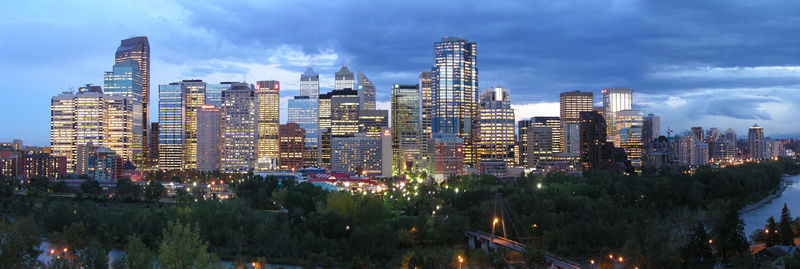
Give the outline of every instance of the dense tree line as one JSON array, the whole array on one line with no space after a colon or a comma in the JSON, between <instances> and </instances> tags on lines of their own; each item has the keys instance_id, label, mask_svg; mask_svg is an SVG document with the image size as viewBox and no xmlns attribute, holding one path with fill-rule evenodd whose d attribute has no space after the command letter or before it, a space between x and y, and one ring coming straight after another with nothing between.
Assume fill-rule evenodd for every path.
<instances>
[{"instance_id":1,"label":"dense tree line","mask_svg":"<svg viewBox=\"0 0 800 269\"><path fill-rule=\"evenodd\" d=\"M766 163L752 163L726 168L701 167L690 173L667 168L646 171L643 175L626 176L590 171L579 177L553 172L544 177L532 174L507 180L485 175L453 177L440 184L417 181L418 175L408 175L412 180L402 187L377 194L327 192L314 185L248 175L231 185L238 197L227 200L205 199L188 192L179 193L171 203L157 202L165 194L159 183L142 187L125 180L119 181L113 198L88 195L69 198L47 196L57 187L44 181L30 183L4 179L0 185L3 238L11 238L8 231L21 228L20 222L28 221L30 239L40 235L52 243L72 247L84 255L116 248L128 252L121 262L131 269L153 262L164 263L181 252L202 264L212 266L220 259L242 264L254 262L291 263L311 267L349 266L357 268L456 265L455 257L461 255L472 265L501 266L509 254L504 251L488 253L469 250L464 243L463 232L468 229L490 231L496 193L502 194L509 237L528 244L531 251L521 258L532 264L542 264L544 251L580 260L596 259L611 254L625 256L628 263L647 268L670 268L700 260L721 260L735 264L746 264L748 254L738 209L764 197L777 189L783 173L798 169L791 160ZM0 257L23 265L31 248L19 247L15 257ZM83 192L91 193L97 190L88 185ZM14 237L13 242L28 242L25 238ZM178 268L187 264L169 260ZM189 247L187 251L171 249L179 246Z\"/></svg>"}]
</instances>

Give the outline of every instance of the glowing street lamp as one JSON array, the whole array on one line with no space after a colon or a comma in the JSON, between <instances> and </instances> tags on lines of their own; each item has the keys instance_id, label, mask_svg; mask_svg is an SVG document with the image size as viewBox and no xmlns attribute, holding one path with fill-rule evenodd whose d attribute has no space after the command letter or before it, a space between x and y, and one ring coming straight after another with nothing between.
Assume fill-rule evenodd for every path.
<instances>
[{"instance_id":1,"label":"glowing street lamp","mask_svg":"<svg viewBox=\"0 0 800 269\"><path fill-rule=\"evenodd\" d=\"M463 257L460 254L458 257L459 267L459 269L461 269L461 267L464 261Z\"/></svg>"}]
</instances>

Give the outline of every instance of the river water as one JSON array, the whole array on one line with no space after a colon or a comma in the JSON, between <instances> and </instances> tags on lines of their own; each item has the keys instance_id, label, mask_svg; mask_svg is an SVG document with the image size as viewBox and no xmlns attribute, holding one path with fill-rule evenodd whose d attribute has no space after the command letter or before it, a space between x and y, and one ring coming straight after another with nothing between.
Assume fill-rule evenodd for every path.
<instances>
[{"instance_id":1,"label":"river water","mask_svg":"<svg viewBox=\"0 0 800 269\"><path fill-rule=\"evenodd\" d=\"M782 208L785 203L792 214L793 219L800 216L800 183L800 175L796 175L784 178L784 184L788 185L782 193L767 203L757 208L742 214L741 217L745 226L744 230L745 234L748 238L755 230L764 229L767 220L770 216L774 217L776 221L779 221Z\"/></svg>"}]
</instances>

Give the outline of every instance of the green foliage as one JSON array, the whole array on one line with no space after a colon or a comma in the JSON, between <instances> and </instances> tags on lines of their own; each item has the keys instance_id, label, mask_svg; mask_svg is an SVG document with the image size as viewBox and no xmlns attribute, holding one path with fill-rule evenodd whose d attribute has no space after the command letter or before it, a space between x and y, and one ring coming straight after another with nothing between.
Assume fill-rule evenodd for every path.
<instances>
[{"instance_id":1,"label":"green foliage","mask_svg":"<svg viewBox=\"0 0 800 269\"><path fill-rule=\"evenodd\" d=\"M142 188L134 183L128 178L124 178L116 182L117 184L115 190L115 198L125 201L137 201L141 199L142 193Z\"/></svg>"},{"instance_id":2,"label":"green foliage","mask_svg":"<svg viewBox=\"0 0 800 269\"><path fill-rule=\"evenodd\" d=\"M210 267L211 257L207 250L207 245L200 237L198 229L195 228L188 224L184 225L179 222L170 222L163 232L163 238L160 245L158 259L159 268L170 269L193 268L206 268Z\"/></svg>"},{"instance_id":3,"label":"green foliage","mask_svg":"<svg viewBox=\"0 0 800 269\"><path fill-rule=\"evenodd\" d=\"M108 269L108 250L102 247L99 241L94 240L86 248L79 250L79 258L84 268L89 269Z\"/></svg>"},{"instance_id":4,"label":"green foliage","mask_svg":"<svg viewBox=\"0 0 800 269\"><path fill-rule=\"evenodd\" d=\"M780 244L784 246L794 246L794 239L796 234L792 227L792 220L790 212L785 203L781 213L780 221L778 225L778 229Z\"/></svg>"},{"instance_id":5,"label":"green foliage","mask_svg":"<svg viewBox=\"0 0 800 269\"><path fill-rule=\"evenodd\" d=\"M166 196L166 190L164 186L160 183L156 182L149 182L144 189L144 199L148 201L157 201L163 197Z\"/></svg>"},{"instance_id":6,"label":"green foliage","mask_svg":"<svg viewBox=\"0 0 800 269\"><path fill-rule=\"evenodd\" d=\"M701 222L698 222L697 226L692 232L689 239L689 243L683 248L683 255L684 263L694 262L708 260L713 258L712 254L711 243L713 242L708 235L704 226Z\"/></svg>"},{"instance_id":7,"label":"green foliage","mask_svg":"<svg viewBox=\"0 0 800 269\"><path fill-rule=\"evenodd\" d=\"M730 208L725 215L725 217L714 225L713 234L713 241L717 254L721 260L726 261L736 256L746 252L749 253L748 250L749 245L746 240L743 231L744 225L739 217L737 210L733 208Z\"/></svg>"},{"instance_id":8,"label":"green foliage","mask_svg":"<svg viewBox=\"0 0 800 269\"><path fill-rule=\"evenodd\" d=\"M155 260L155 256L152 250L147 247L136 235L131 235L128 240L128 242L123 249L124 255L120 261L121 263L114 267L116 268L127 269L152 269Z\"/></svg>"},{"instance_id":9,"label":"green foliage","mask_svg":"<svg viewBox=\"0 0 800 269\"><path fill-rule=\"evenodd\" d=\"M39 265L38 256L41 252L38 248L41 242L41 238L35 224L30 219L22 217L11 223L4 221L0 221L0 264L12 268L33 268Z\"/></svg>"},{"instance_id":10,"label":"green foliage","mask_svg":"<svg viewBox=\"0 0 800 269\"><path fill-rule=\"evenodd\" d=\"M91 195L96 195L100 193L101 189L99 182L93 179L87 179L80 185L80 189L81 193Z\"/></svg>"}]
</instances>

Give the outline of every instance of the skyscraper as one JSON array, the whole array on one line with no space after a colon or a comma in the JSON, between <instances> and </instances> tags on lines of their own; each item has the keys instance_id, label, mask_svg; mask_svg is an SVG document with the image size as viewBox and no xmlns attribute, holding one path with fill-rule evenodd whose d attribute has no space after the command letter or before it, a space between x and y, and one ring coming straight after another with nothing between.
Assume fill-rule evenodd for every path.
<instances>
[{"instance_id":1,"label":"skyscraper","mask_svg":"<svg viewBox=\"0 0 800 269\"><path fill-rule=\"evenodd\" d=\"M616 138L617 133L615 121L616 119L616 112L623 110L629 110L633 109L632 105L633 101L631 89L623 88L611 88L602 90L603 96L603 107L604 111L603 115L605 119L608 139L610 141L614 141L616 146L619 146L618 141Z\"/></svg>"},{"instance_id":2,"label":"skyscraper","mask_svg":"<svg viewBox=\"0 0 800 269\"><path fill-rule=\"evenodd\" d=\"M431 138L433 113L432 109L433 103L432 80L432 72L421 72L419 75L419 89L421 97L421 124L420 131L421 143L423 147L422 154L424 159L427 159L427 149L428 143Z\"/></svg>"},{"instance_id":3,"label":"skyscraper","mask_svg":"<svg viewBox=\"0 0 800 269\"><path fill-rule=\"evenodd\" d=\"M528 144L529 128L531 125L531 120L520 120L517 124L517 133L518 131L517 140L516 165L522 167L527 167L528 155Z\"/></svg>"},{"instance_id":4,"label":"skyscraper","mask_svg":"<svg viewBox=\"0 0 800 269\"><path fill-rule=\"evenodd\" d=\"M502 168L503 162L506 167L514 164L513 148L515 143L514 111L511 107L509 89L498 87L487 88L481 95L476 126L479 167L483 171L487 170L480 166L492 167L492 171L498 167ZM499 173L505 174L504 171L496 171Z\"/></svg>"},{"instance_id":5,"label":"skyscraper","mask_svg":"<svg viewBox=\"0 0 800 269\"><path fill-rule=\"evenodd\" d=\"M202 105L197 114L197 150L200 154L197 155L197 170L203 172L211 172L220 170L221 149L221 133L222 129L221 114L220 108L213 105Z\"/></svg>"},{"instance_id":6,"label":"skyscraper","mask_svg":"<svg viewBox=\"0 0 800 269\"><path fill-rule=\"evenodd\" d=\"M147 139L148 135L150 103L150 49L148 39L145 35L122 40L115 54L115 63L121 63L131 59L137 63L141 74L142 117L141 122L142 126L142 130L141 140L142 144L141 149L147 150ZM144 154L145 158L149 155Z\"/></svg>"},{"instance_id":7,"label":"skyscraper","mask_svg":"<svg viewBox=\"0 0 800 269\"><path fill-rule=\"evenodd\" d=\"M355 80L354 75L346 66L342 66L340 70L335 73L335 86L334 90L342 90L346 89L355 90L354 85L355 87Z\"/></svg>"},{"instance_id":8,"label":"skyscraper","mask_svg":"<svg viewBox=\"0 0 800 269\"><path fill-rule=\"evenodd\" d=\"M127 160L132 160L140 149L141 144L134 144L134 136L142 133L135 133L133 128L134 102L133 98L124 96L110 96L103 93L101 88L88 85L81 88L77 93L67 92L51 98L51 156L66 158L67 172L72 173L77 172L77 155L80 148L90 144L100 146L107 146Z\"/></svg>"},{"instance_id":9,"label":"skyscraper","mask_svg":"<svg viewBox=\"0 0 800 269\"><path fill-rule=\"evenodd\" d=\"M311 166L315 167L319 166L319 153L318 110L318 98L312 98L308 96L295 96L294 98L288 100L288 118L287 123L294 123L298 124L300 128L304 129L305 141L304 146L305 144L304 166Z\"/></svg>"},{"instance_id":10,"label":"skyscraper","mask_svg":"<svg viewBox=\"0 0 800 269\"><path fill-rule=\"evenodd\" d=\"M754 160L759 159L767 158L766 144L764 137L763 128L756 124L748 129L748 149L750 158Z\"/></svg>"},{"instance_id":11,"label":"skyscraper","mask_svg":"<svg viewBox=\"0 0 800 269\"><path fill-rule=\"evenodd\" d=\"M165 85L159 85L158 114L159 120L159 151L158 168L164 170L183 169L184 160L185 130L184 96L184 92L181 83L176 82Z\"/></svg>"},{"instance_id":12,"label":"skyscraper","mask_svg":"<svg viewBox=\"0 0 800 269\"><path fill-rule=\"evenodd\" d=\"M362 133L356 133L350 136L331 137L331 171L338 173L357 173L361 172L367 175L378 175L382 174L382 164L381 139L369 137Z\"/></svg>"},{"instance_id":13,"label":"skyscraper","mask_svg":"<svg viewBox=\"0 0 800 269\"><path fill-rule=\"evenodd\" d=\"M582 171L597 170L608 170L614 172L623 172L627 170L625 166L626 158L624 151L614 147L613 143L607 141L606 131L607 131L605 120L596 110L589 112L580 112L581 121L580 126L581 156L580 154Z\"/></svg>"},{"instance_id":14,"label":"skyscraper","mask_svg":"<svg viewBox=\"0 0 800 269\"><path fill-rule=\"evenodd\" d=\"M593 92L570 91L572 92L564 92L560 94L560 117L562 124L563 135L559 144L561 148L559 152L575 154L580 154L580 138L579 136L580 112L591 111L593 110Z\"/></svg>"},{"instance_id":15,"label":"skyscraper","mask_svg":"<svg viewBox=\"0 0 800 269\"><path fill-rule=\"evenodd\" d=\"M131 100L121 99L117 99L113 103L117 106L114 110L117 114L108 116L118 120L124 120L117 125L112 125L116 130L123 131L116 134L124 136L114 138L117 142L106 146L113 150L124 159L140 164L144 161L143 147L147 142L143 142L146 126L144 126L142 95L142 73L137 62L130 60L125 60L114 65L111 72L105 72L104 77L104 94L115 97L127 97ZM130 114L119 115L119 113L128 113L133 112ZM131 106L129 109L118 106L126 107ZM129 132L135 132L129 136Z\"/></svg>"},{"instance_id":16,"label":"skyscraper","mask_svg":"<svg viewBox=\"0 0 800 269\"><path fill-rule=\"evenodd\" d=\"M563 123L569 123L580 124L580 112L589 111L593 110L593 92L570 91L572 92L562 92L560 95L560 118Z\"/></svg>"},{"instance_id":17,"label":"skyscraper","mask_svg":"<svg viewBox=\"0 0 800 269\"><path fill-rule=\"evenodd\" d=\"M388 127L389 110L360 110L358 113L358 132L365 133L368 137L377 138L381 137L381 132L382 128Z\"/></svg>"},{"instance_id":18,"label":"skyscraper","mask_svg":"<svg viewBox=\"0 0 800 269\"><path fill-rule=\"evenodd\" d=\"M279 150L279 161L280 169L294 171L303 168L304 160L304 152L305 148L304 144L305 134L303 129L298 124L289 122L291 123L281 124L279 128L280 135Z\"/></svg>"},{"instance_id":19,"label":"skyscraper","mask_svg":"<svg viewBox=\"0 0 800 269\"><path fill-rule=\"evenodd\" d=\"M180 82L184 97L183 103L184 107L184 142L183 165L185 169L196 169L198 154L204 153L197 150L198 113L203 105L206 104L206 83L201 80L184 80Z\"/></svg>"},{"instance_id":20,"label":"skyscraper","mask_svg":"<svg viewBox=\"0 0 800 269\"><path fill-rule=\"evenodd\" d=\"M313 71L313 69L309 66L301 76L300 81L300 96L307 96L311 98L318 98L319 92L319 74Z\"/></svg>"},{"instance_id":21,"label":"skyscraper","mask_svg":"<svg viewBox=\"0 0 800 269\"><path fill-rule=\"evenodd\" d=\"M376 104L375 87L371 81L367 77L364 73L358 72L357 76L358 86L357 90L358 90L361 107L360 109L365 110L373 110L376 108Z\"/></svg>"},{"instance_id":22,"label":"skyscraper","mask_svg":"<svg viewBox=\"0 0 800 269\"><path fill-rule=\"evenodd\" d=\"M478 89L477 44L460 38L445 37L434 44L434 66L432 70L433 114L432 133L444 133L455 134L457 138L462 138L464 162L473 166L477 164L478 158L473 136L474 132L473 127L477 117Z\"/></svg>"},{"instance_id":23,"label":"skyscraper","mask_svg":"<svg viewBox=\"0 0 800 269\"><path fill-rule=\"evenodd\" d=\"M358 94L356 90L348 89L342 90L335 90L331 92L330 111L330 121L331 135L336 136L347 136L359 132L358 118L359 108L360 107Z\"/></svg>"},{"instance_id":24,"label":"skyscraper","mask_svg":"<svg viewBox=\"0 0 800 269\"><path fill-rule=\"evenodd\" d=\"M624 150L634 169L638 172L640 172L643 161L645 140L644 135L644 122L645 116L644 111L638 110L622 110L616 112L616 117L615 122L616 126L618 143Z\"/></svg>"},{"instance_id":25,"label":"skyscraper","mask_svg":"<svg viewBox=\"0 0 800 269\"><path fill-rule=\"evenodd\" d=\"M416 168L415 164L419 162L422 149L421 138L421 97L419 85L405 85L395 84L392 89L391 98L391 118L392 122L391 126L393 157L393 166L400 171L407 171Z\"/></svg>"},{"instance_id":26,"label":"skyscraper","mask_svg":"<svg viewBox=\"0 0 800 269\"><path fill-rule=\"evenodd\" d=\"M258 120L257 114L258 110L257 98L255 90L249 85L244 83L236 83L222 93L223 101L223 147L221 165L223 172L230 172L245 173L254 169L257 158Z\"/></svg>"},{"instance_id":27,"label":"skyscraper","mask_svg":"<svg viewBox=\"0 0 800 269\"><path fill-rule=\"evenodd\" d=\"M270 80L272 81L258 81L255 87L257 98L258 139L257 160L259 164L257 167L260 170L272 170L277 169L279 154L279 109L280 99L279 97L280 85L278 81Z\"/></svg>"}]
</instances>

